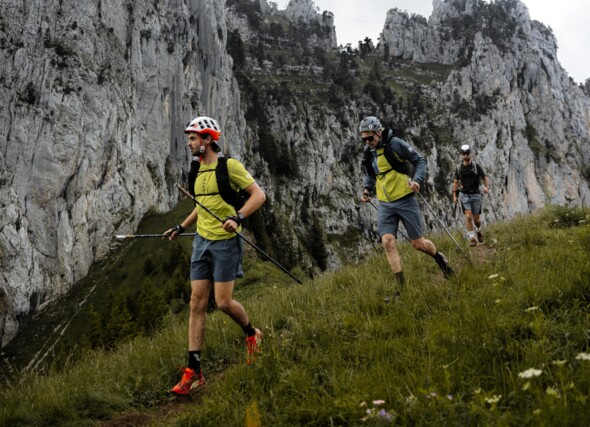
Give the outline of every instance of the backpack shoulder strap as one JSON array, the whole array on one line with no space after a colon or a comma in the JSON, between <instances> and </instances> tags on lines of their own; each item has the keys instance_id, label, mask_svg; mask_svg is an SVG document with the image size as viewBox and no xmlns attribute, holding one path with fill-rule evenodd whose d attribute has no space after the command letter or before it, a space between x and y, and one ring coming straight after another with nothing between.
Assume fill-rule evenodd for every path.
<instances>
[{"instance_id":1,"label":"backpack shoulder strap","mask_svg":"<svg viewBox=\"0 0 590 427\"><path fill-rule=\"evenodd\" d=\"M383 146L384 150L383 153L386 159L390 165L396 172L408 175L410 171L409 162L404 160L400 160L394 152L392 145L395 139L395 135L390 131L388 134L387 140L383 140Z\"/></svg>"},{"instance_id":2,"label":"backpack shoulder strap","mask_svg":"<svg viewBox=\"0 0 590 427\"><path fill-rule=\"evenodd\" d=\"M229 173L227 163L229 158L225 157L218 157L218 164L215 171L219 193L225 202L235 207L237 212L245 203L245 202L235 190L231 187Z\"/></svg>"},{"instance_id":3,"label":"backpack shoulder strap","mask_svg":"<svg viewBox=\"0 0 590 427\"><path fill-rule=\"evenodd\" d=\"M190 168L187 179L188 183L188 190L190 194L194 197L195 195L195 191L194 189L195 183L198 173L200 166L200 162L196 160L192 160L190 166Z\"/></svg>"},{"instance_id":4,"label":"backpack shoulder strap","mask_svg":"<svg viewBox=\"0 0 590 427\"><path fill-rule=\"evenodd\" d=\"M369 176L375 177L375 172L372 165L372 160L373 160L371 152L368 146L365 146L363 153L363 158L362 165L363 165L365 169L365 173Z\"/></svg>"}]
</instances>

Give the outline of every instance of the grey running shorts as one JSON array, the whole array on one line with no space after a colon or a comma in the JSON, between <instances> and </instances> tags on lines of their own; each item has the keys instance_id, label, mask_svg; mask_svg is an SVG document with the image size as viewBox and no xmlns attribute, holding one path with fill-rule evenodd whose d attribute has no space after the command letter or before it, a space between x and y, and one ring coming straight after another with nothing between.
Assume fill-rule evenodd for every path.
<instances>
[{"instance_id":1,"label":"grey running shorts","mask_svg":"<svg viewBox=\"0 0 590 427\"><path fill-rule=\"evenodd\" d=\"M392 202L380 202L378 216L378 232L380 236L387 234L392 234L396 236L398 231L399 221L401 220L408 234L410 240L417 239L423 236L420 211L419 205L415 196L411 196Z\"/></svg>"},{"instance_id":2,"label":"grey running shorts","mask_svg":"<svg viewBox=\"0 0 590 427\"><path fill-rule=\"evenodd\" d=\"M465 193L461 193L460 196L463 214L466 210L470 210L475 216L481 214L481 194L479 193L469 194Z\"/></svg>"},{"instance_id":3,"label":"grey running shorts","mask_svg":"<svg viewBox=\"0 0 590 427\"><path fill-rule=\"evenodd\" d=\"M213 241L205 239L197 234L193 240L191 261L190 280L212 280L215 282L227 282L243 277L242 260L242 244L241 239L237 236L229 239Z\"/></svg>"}]
</instances>

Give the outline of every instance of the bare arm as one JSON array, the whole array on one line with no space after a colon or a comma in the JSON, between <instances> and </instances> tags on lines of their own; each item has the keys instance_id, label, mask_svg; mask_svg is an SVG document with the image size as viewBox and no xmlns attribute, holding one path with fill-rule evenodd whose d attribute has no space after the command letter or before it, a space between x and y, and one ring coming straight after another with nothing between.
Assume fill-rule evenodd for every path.
<instances>
[{"instance_id":1,"label":"bare arm","mask_svg":"<svg viewBox=\"0 0 590 427\"><path fill-rule=\"evenodd\" d=\"M244 189L250 196L242 208L238 212L238 216L245 218L251 215L262 206L266 199L266 195L255 181ZM223 229L229 232L233 232L237 230L240 225L230 217L222 225Z\"/></svg>"},{"instance_id":2,"label":"bare arm","mask_svg":"<svg viewBox=\"0 0 590 427\"><path fill-rule=\"evenodd\" d=\"M459 187L459 181L456 179L454 179L452 186L453 198L453 202L456 203L457 203L458 197L457 195Z\"/></svg>"},{"instance_id":3,"label":"bare arm","mask_svg":"<svg viewBox=\"0 0 590 427\"><path fill-rule=\"evenodd\" d=\"M250 196L244 205L239 211L242 215L245 218L251 215L260 208L266 199L266 195L256 182L254 182L244 189Z\"/></svg>"}]
</instances>

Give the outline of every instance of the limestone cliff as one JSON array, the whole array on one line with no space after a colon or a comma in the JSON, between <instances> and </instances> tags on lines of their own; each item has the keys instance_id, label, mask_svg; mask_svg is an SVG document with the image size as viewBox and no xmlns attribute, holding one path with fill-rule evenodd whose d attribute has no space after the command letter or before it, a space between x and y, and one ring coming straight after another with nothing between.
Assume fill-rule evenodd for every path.
<instances>
[{"instance_id":1,"label":"limestone cliff","mask_svg":"<svg viewBox=\"0 0 590 427\"><path fill-rule=\"evenodd\" d=\"M583 90L569 78L557 59L557 42L549 28L536 21L531 21L526 6L517 0L499 1L491 4L481 1L435 1L432 16L427 20L395 10L389 11L381 37L380 50L390 55L422 63L453 64L453 70L444 83L428 89L440 114L431 118L435 123L452 129L454 147L471 143L481 164L486 165L495 187L488 218L498 219L539 208L549 204L590 205L589 177L590 143L590 100ZM429 160L431 176L436 176L440 162L432 155Z\"/></svg>"},{"instance_id":2,"label":"limestone cliff","mask_svg":"<svg viewBox=\"0 0 590 427\"><path fill-rule=\"evenodd\" d=\"M19 328L19 317L38 309L42 302L65 291L88 271L90 264L107 253L114 234L134 230L142 216L150 210L165 211L176 201L174 187L189 160L182 131L185 124L198 112L218 117L228 141L238 145L243 127L239 107L240 96L231 74L231 60L225 52L226 29L224 3L215 0L165 1L27 1L2 0L0 6L0 204L0 336L3 344L11 339Z\"/></svg>"},{"instance_id":3,"label":"limestone cliff","mask_svg":"<svg viewBox=\"0 0 590 427\"><path fill-rule=\"evenodd\" d=\"M473 144L476 157L490 175L493 188L484 212L487 221L499 220L552 203L589 205L590 99L568 76L556 59L557 42L548 27L531 20L524 5L516 0L488 3L477 0L436 1L430 19L390 10L377 49L365 44L356 49L337 50L332 13L318 11L310 0L292 0L284 12L264 0L116 1L60 0L56 2L0 0L0 300L0 337L3 345L14 336L23 320L86 274L91 264L109 252L113 234L132 232L149 210L166 211L179 200L173 184L181 180L189 162L182 129L196 113L215 116L223 126L223 152L245 161L269 196L253 234L287 265L303 264L307 270L336 268L369 248L376 214L357 203L362 181L359 158L362 148L355 130L360 116L374 113L427 156L429 164L428 184L422 191L442 219L448 220L451 172L461 143ZM424 210L428 233L439 226L429 211Z\"/></svg>"}]
</instances>

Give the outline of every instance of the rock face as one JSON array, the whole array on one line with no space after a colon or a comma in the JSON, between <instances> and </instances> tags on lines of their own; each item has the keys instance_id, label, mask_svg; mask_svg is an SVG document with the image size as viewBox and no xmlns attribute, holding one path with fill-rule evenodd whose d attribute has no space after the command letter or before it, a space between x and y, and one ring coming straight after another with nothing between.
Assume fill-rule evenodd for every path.
<instances>
[{"instance_id":1,"label":"rock face","mask_svg":"<svg viewBox=\"0 0 590 427\"><path fill-rule=\"evenodd\" d=\"M150 210L168 210L177 197L173 188L188 160L182 128L197 113L207 113L219 118L228 141L239 141L243 123L239 110L239 93L231 74L231 59L225 52L226 28L223 2L212 0L193 0L181 2L58 1L49 7L42 1L2 1L0 23L0 205L0 335L3 345L13 337L19 326L19 317L35 311L44 300L61 293L86 274L91 263L108 252L114 233L133 231L142 216Z\"/></svg>"},{"instance_id":2,"label":"rock face","mask_svg":"<svg viewBox=\"0 0 590 427\"><path fill-rule=\"evenodd\" d=\"M433 13L427 22L424 18L412 16L394 9L389 11L380 41L380 49L392 55L420 63L455 64L455 69L441 86L431 91L443 114L435 120L451 128L456 148L465 143L474 146L477 158L492 178L495 196L488 218L503 219L516 213L529 212L549 204L563 204L590 205L588 162L590 158L590 100L583 90L570 79L557 60L557 43L549 28L536 21L531 21L526 6L518 1L497 2L494 6L481 1L447 1L435 0ZM436 168L436 159L430 158L429 165Z\"/></svg>"},{"instance_id":3,"label":"rock face","mask_svg":"<svg viewBox=\"0 0 590 427\"><path fill-rule=\"evenodd\" d=\"M380 55L421 64L442 64L452 71L441 81L416 88L435 114L415 114L394 105L377 107L365 100L348 102L336 108L332 98L316 104L281 105L255 109L252 93L240 93L228 52L233 30L254 45L262 41L254 27L236 8L238 3L251 2L263 17L304 23L315 30L299 41L307 49L331 49L337 46L331 13L319 13L310 0L292 0L284 12L263 0L228 1L204 0L145 2L61 0L49 6L38 0L0 0L0 267L0 338L3 345L13 338L23 321L45 302L62 294L87 273L91 264L108 253L113 235L132 232L147 211L166 211L179 200L175 186L189 163L183 132L184 125L198 113L217 117L223 129L223 151L246 161L269 196L269 231L278 246L293 249L298 261L312 262L302 242L320 234L343 237L345 248L332 241L325 243L325 267L336 268L347 258L370 248L370 243L347 240L349 230L369 229L375 213L357 206L361 184L358 137L354 129L360 115L373 111L405 125L405 138L421 147L429 162L429 200L444 219L449 198L448 185L458 146L472 144L478 162L485 166L494 188L485 213L488 222L530 211L549 204L589 205L590 98L568 78L556 58L556 39L546 27L530 19L526 7L517 0L488 4L478 0L436 1L430 20L390 10L379 42ZM261 57L254 66L265 79L286 73L319 79L327 71L320 63L281 68ZM265 126L251 124L250 115L265 109ZM431 137L432 126L447 129L446 140ZM280 45L289 34L278 32L275 38ZM436 224L429 212L424 210L427 225ZM255 68L249 57L243 66Z\"/></svg>"}]
</instances>

